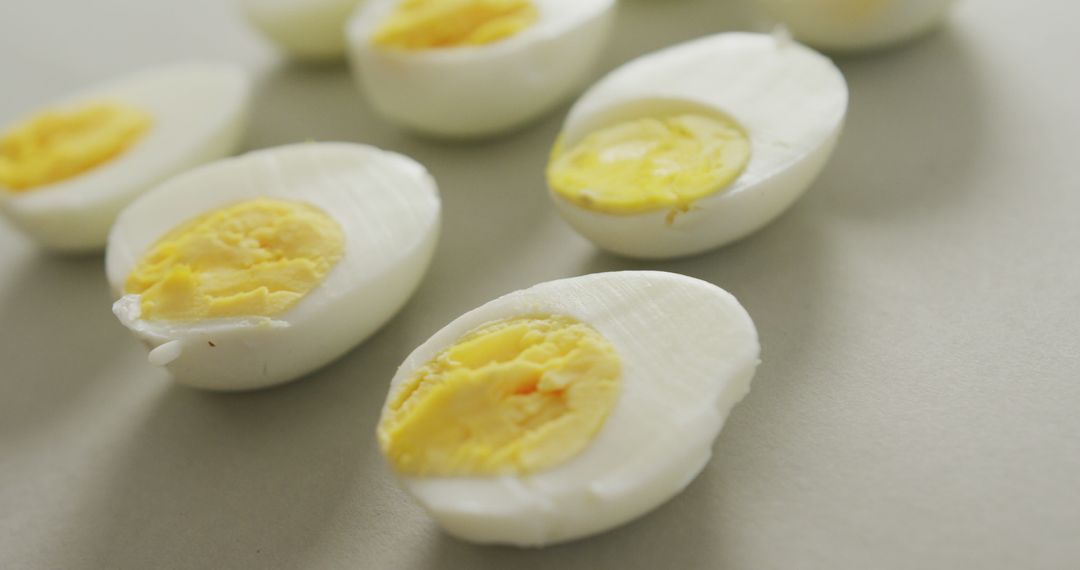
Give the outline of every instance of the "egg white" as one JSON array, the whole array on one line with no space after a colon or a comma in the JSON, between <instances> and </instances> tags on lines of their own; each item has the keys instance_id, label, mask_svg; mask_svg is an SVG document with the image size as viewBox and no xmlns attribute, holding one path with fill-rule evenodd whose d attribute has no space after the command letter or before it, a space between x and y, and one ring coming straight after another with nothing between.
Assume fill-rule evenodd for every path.
<instances>
[{"instance_id":1,"label":"egg white","mask_svg":"<svg viewBox=\"0 0 1080 570\"><path fill-rule=\"evenodd\" d=\"M822 8L822 0L758 0L774 17L786 26L797 39L815 47L829 51L851 51L875 49L910 40L930 30L944 19L954 0L882 0L886 4L871 17L850 19L839 18Z\"/></svg>"},{"instance_id":2,"label":"egg white","mask_svg":"<svg viewBox=\"0 0 1080 570\"><path fill-rule=\"evenodd\" d=\"M162 184L123 211L111 233L106 258L107 275L117 301L113 313L152 349L150 362L166 366L178 382L201 388L224 390L252 389L288 381L322 366L358 344L389 320L412 294L429 265L438 237L441 206L435 182L421 165L404 156L361 145L342 143L306 143L259 151L199 168ZM123 293L124 282L142 255L164 234L181 223L207 212L261 196L304 202L316 206L337 221L345 235L345 253L322 282L288 311L273 317L228 318L189 322L140 320L139 295Z\"/></svg>"},{"instance_id":3,"label":"egg white","mask_svg":"<svg viewBox=\"0 0 1080 570\"><path fill-rule=\"evenodd\" d=\"M329 60L341 58L345 51L344 29L346 21L361 0L237 0L240 8L255 27L292 57L303 60Z\"/></svg>"},{"instance_id":4,"label":"egg white","mask_svg":"<svg viewBox=\"0 0 1080 570\"><path fill-rule=\"evenodd\" d=\"M689 211L672 214L669 209L626 215L617 215L587 210L552 192L558 211L574 229L603 249L628 257L665 258L695 254L729 243L759 229L788 208L810 185L830 157L840 134L848 102L847 86L841 73L827 58L784 37L747 33L724 33L673 46L634 60L609 74L587 91L571 109L562 132L564 147L570 147L593 131L621 121L689 112L727 116L742 124L751 142L751 155L745 171L728 187L693 203Z\"/></svg>"},{"instance_id":5,"label":"egg white","mask_svg":"<svg viewBox=\"0 0 1080 570\"><path fill-rule=\"evenodd\" d=\"M651 510L679 492L701 471L711 455L712 445L733 406L747 394L758 361L759 345L753 321L735 298L715 285L682 275L650 271L630 271L587 275L544 283L500 297L454 320L409 355L391 382L389 402L418 369L469 331L491 321L529 314L568 315L592 326L612 343L622 362L620 394L610 416L583 452L557 467L526 476L468 477L400 477L405 488L452 535L475 542L539 546L583 537L621 525Z\"/></svg>"},{"instance_id":6,"label":"egg white","mask_svg":"<svg viewBox=\"0 0 1080 570\"><path fill-rule=\"evenodd\" d=\"M250 79L245 71L233 65L218 63L185 63L151 69L74 95L53 105L59 107L106 100L129 104L149 114L154 122L145 134L130 148L113 159L77 176L19 193L0 188L0 209L22 230L50 249L71 252L95 251L104 248L110 227L120 210L140 194L164 179L195 166L233 153L239 145L247 120L250 98Z\"/></svg>"},{"instance_id":7,"label":"egg white","mask_svg":"<svg viewBox=\"0 0 1080 570\"><path fill-rule=\"evenodd\" d=\"M349 56L360 87L376 111L394 123L416 131L442 137L477 137L500 133L529 122L570 96L589 77L609 36L615 5L615 0L533 0L539 11L538 21L513 36L487 45L413 51L387 49L371 44L371 37L393 11L398 0L369 0L358 10L348 24Z\"/></svg>"}]
</instances>

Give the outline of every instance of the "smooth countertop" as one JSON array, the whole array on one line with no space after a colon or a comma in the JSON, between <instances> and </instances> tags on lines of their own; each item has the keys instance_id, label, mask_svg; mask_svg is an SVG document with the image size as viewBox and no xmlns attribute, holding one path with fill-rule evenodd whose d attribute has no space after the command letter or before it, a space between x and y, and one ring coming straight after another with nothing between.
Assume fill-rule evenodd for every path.
<instances>
[{"instance_id":1,"label":"smooth countertop","mask_svg":"<svg viewBox=\"0 0 1080 570\"><path fill-rule=\"evenodd\" d=\"M602 254L563 224L546 197L542 167L567 106L519 132L487 143L454 144L418 139L377 119L354 88L345 66L302 67L282 61L222 0L52 1L0 3L0 123L84 85L160 62L216 58L242 63L258 74L254 119L244 146L251 149L310 139L362 141L405 153L430 167L443 193L445 226L432 269L405 310L371 340L312 377L280 388L230 396L174 386L113 317L101 257L60 258L47 255L5 223L0 225L0 557L1 568L326 568L401 569L896 568L1062 569L1080 567L1080 175L1078 165L1080 4L1058 0L1038 4L991 0L961 2L945 28L907 47L839 60L853 94L846 130L832 162L805 197L773 225L739 243L697 258L642 264ZM747 399L735 409L705 472L676 499L624 528L582 541L538 551L472 546L447 537L395 486L376 449L373 431L389 378L406 353L451 319L500 294L553 278L622 268L658 268L701 277L727 288L743 302L759 326L764 360ZM758 20L739 3L710 0L624 0L613 44L596 75L639 54L706 33L754 26Z\"/></svg>"}]
</instances>

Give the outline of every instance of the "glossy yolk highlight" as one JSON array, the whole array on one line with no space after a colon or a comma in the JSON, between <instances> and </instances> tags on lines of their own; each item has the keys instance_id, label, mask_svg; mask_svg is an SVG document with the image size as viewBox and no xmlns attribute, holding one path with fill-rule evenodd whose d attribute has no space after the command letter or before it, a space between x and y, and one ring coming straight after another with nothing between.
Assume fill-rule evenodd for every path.
<instances>
[{"instance_id":1,"label":"glossy yolk highlight","mask_svg":"<svg viewBox=\"0 0 1080 570\"><path fill-rule=\"evenodd\" d=\"M339 225L323 211L311 205L268 198L259 198L207 213L180 225L158 241L138 263L127 279L125 292L140 295L141 318L149 320L170 320L189 321L211 318L276 315L290 308L320 283L344 254L344 235Z\"/></svg>"},{"instance_id":2,"label":"glossy yolk highlight","mask_svg":"<svg viewBox=\"0 0 1080 570\"><path fill-rule=\"evenodd\" d=\"M377 431L380 443L394 470L406 475L429 476L522 475L557 466L582 451L598 432L618 397L621 364L613 345L591 327L566 316L531 316L499 321L477 328L422 367L393 397Z\"/></svg>"},{"instance_id":3,"label":"glossy yolk highlight","mask_svg":"<svg viewBox=\"0 0 1080 570\"><path fill-rule=\"evenodd\" d=\"M372 39L374 45L409 50L421 50L437 48L489 44L512 36L531 25L538 19L538 10L530 0L402 0L393 13L376 31Z\"/></svg>"},{"instance_id":4,"label":"glossy yolk highlight","mask_svg":"<svg viewBox=\"0 0 1080 570\"><path fill-rule=\"evenodd\" d=\"M152 122L150 115L129 105L116 103L93 103L76 108L47 110L17 125L0 139L0 186L16 192L22 192L77 176L113 159L134 145L149 128Z\"/></svg>"},{"instance_id":5,"label":"glossy yolk highlight","mask_svg":"<svg viewBox=\"0 0 1080 570\"><path fill-rule=\"evenodd\" d=\"M575 146L564 150L561 143L556 143L547 171L549 184L555 193L583 208L610 214L633 214L664 209L687 211L694 201L722 190L742 173L750 159L750 142L744 130L732 120L693 114L685 114L662 118L649 118L623 122L591 133Z\"/></svg>"}]
</instances>

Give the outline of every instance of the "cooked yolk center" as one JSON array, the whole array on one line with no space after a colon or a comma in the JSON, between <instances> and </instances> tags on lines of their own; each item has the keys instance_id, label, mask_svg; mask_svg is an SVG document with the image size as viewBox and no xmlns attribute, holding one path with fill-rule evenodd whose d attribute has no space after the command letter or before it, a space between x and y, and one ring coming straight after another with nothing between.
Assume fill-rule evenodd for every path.
<instances>
[{"instance_id":1,"label":"cooked yolk center","mask_svg":"<svg viewBox=\"0 0 1080 570\"><path fill-rule=\"evenodd\" d=\"M571 149L563 149L561 143L556 143L547 171L550 186L560 196L586 209L613 214L632 214L661 209L687 210L694 201L715 193L726 187L742 173L750 159L750 142L744 130L732 120L693 114L684 114L663 118L649 118L623 122L591 133Z\"/></svg>"},{"instance_id":2,"label":"cooked yolk center","mask_svg":"<svg viewBox=\"0 0 1080 570\"><path fill-rule=\"evenodd\" d=\"M600 429L618 397L621 363L612 344L591 327L566 316L531 316L493 322L472 331L421 368L394 396L378 429L379 441L394 470L407 475L450 476L526 474L557 466L582 451Z\"/></svg>"},{"instance_id":3,"label":"cooked yolk center","mask_svg":"<svg viewBox=\"0 0 1080 570\"><path fill-rule=\"evenodd\" d=\"M77 176L113 159L134 145L149 128L152 122L151 116L143 111L125 104L101 102L68 109L46 110L17 125L0 139L0 185L16 192L22 192Z\"/></svg>"},{"instance_id":4,"label":"cooked yolk center","mask_svg":"<svg viewBox=\"0 0 1080 570\"><path fill-rule=\"evenodd\" d=\"M207 213L180 225L164 236L143 256L127 279L125 292L140 295L141 318L149 320L191 320L244 316L272 316L290 308L321 282L343 255L345 243L342 229L330 216L312 205L275 199L259 198Z\"/></svg>"},{"instance_id":5,"label":"cooked yolk center","mask_svg":"<svg viewBox=\"0 0 1080 570\"><path fill-rule=\"evenodd\" d=\"M376 31L371 41L376 45L408 50L419 50L449 47L489 44L512 36L531 25L538 19L538 10L530 0L402 0L391 15Z\"/></svg>"}]
</instances>

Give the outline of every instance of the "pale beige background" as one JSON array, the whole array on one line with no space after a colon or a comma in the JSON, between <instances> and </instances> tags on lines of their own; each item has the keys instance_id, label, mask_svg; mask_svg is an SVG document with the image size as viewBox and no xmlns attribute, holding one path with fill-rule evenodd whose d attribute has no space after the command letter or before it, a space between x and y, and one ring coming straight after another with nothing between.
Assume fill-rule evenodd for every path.
<instances>
[{"instance_id":1,"label":"pale beige background","mask_svg":"<svg viewBox=\"0 0 1080 570\"><path fill-rule=\"evenodd\" d=\"M100 257L61 259L46 256L6 225L0 226L0 557L1 568L459 568L730 568L909 568L1080 569L1080 110L1080 45L1074 29L1080 10L1074 2L967 1L944 30L908 48L840 61L853 93L848 127L834 159L806 197L771 227L723 251L677 262L639 265L598 253L559 220L545 197L542 168L565 107L520 133L487 143L456 145L427 142L400 132L372 116L343 67L305 68L282 63L221 0L3 1L0 5L0 121L6 122L44 100L97 80L156 63L194 56L240 61L259 75L248 149L308 139L364 141L412 155L433 170L445 198L445 229L433 268L412 303L375 338L328 368L288 387L241 395L215 395L172 386L112 317ZM729 289L743 301L760 327L765 359L749 396L732 415L707 469L682 495L643 519L603 536L540 551L476 547L447 538L392 484L371 437L387 381L405 354L451 318L499 294L552 278L631 267L660 268L702 277ZM626 0L603 69L655 48L714 31L755 25L738 1Z\"/></svg>"}]
</instances>

